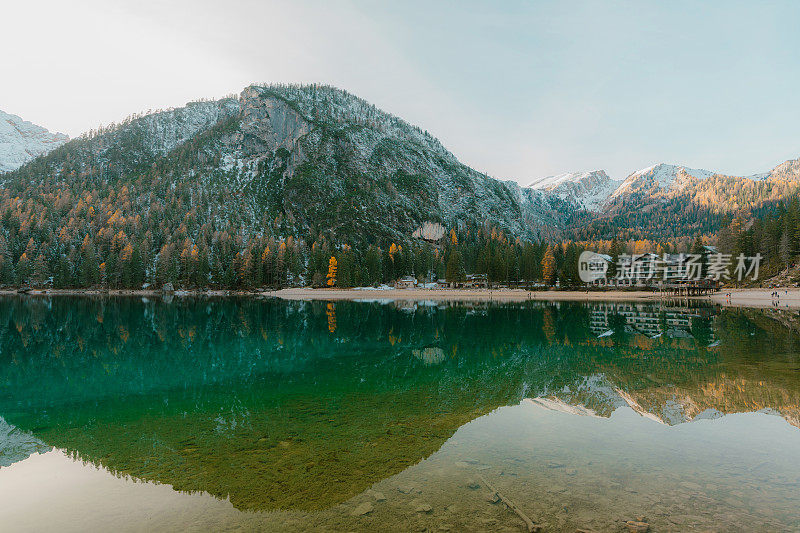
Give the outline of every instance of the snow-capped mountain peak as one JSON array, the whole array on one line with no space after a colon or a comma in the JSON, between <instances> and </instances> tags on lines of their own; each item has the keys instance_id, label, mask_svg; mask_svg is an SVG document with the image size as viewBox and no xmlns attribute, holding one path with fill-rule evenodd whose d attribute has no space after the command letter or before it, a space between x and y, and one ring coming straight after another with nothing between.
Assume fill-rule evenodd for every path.
<instances>
[{"instance_id":1,"label":"snow-capped mountain peak","mask_svg":"<svg viewBox=\"0 0 800 533\"><path fill-rule=\"evenodd\" d=\"M796 181L800 180L800 159L794 159L792 160L788 160L775 167L770 171L766 173L756 175L751 177L753 179L760 179L764 180L769 179L775 181L779 180L792 181Z\"/></svg>"},{"instance_id":2,"label":"snow-capped mountain peak","mask_svg":"<svg viewBox=\"0 0 800 533\"><path fill-rule=\"evenodd\" d=\"M600 211L609 197L619 185L620 182L612 179L602 170L566 173L537 179L530 184L529 188L548 192L576 205L577 207L591 211Z\"/></svg>"},{"instance_id":3,"label":"snow-capped mountain peak","mask_svg":"<svg viewBox=\"0 0 800 533\"><path fill-rule=\"evenodd\" d=\"M694 169L678 165L661 163L636 171L630 174L614 192L611 197L618 197L624 194L653 189L670 190L679 188L681 184L690 179L704 180L716 174L713 172L701 169Z\"/></svg>"},{"instance_id":4,"label":"snow-capped mountain peak","mask_svg":"<svg viewBox=\"0 0 800 533\"><path fill-rule=\"evenodd\" d=\"M51 133L47 129L24 120L18 116L0 111L0 173L11 171L16 169L34 158L44 154L68 141L68 136L61 133Z\"/></svg>"},{"instance_id":5,"label":"snow-capped mountain peak","mask_svg":"<svg viewBox=\"0 0 800 533\"><path fill-rule=\"evenodd\" d=\"M530 183L529 187L534 189L551 190L565 183L578 183L588 178L592 175L598 173L606 174L601 170L597 171L589 172L571 172L539 178Z\"/></svg>"},{"instance_id":6,"label":"snow-capped mountain peak","mask_svg":"<svg viewBox=\"0 0 800 533\"><path fill-rule=\"evenodd\" d=\"M632 173L628 179L633 178L653 178L662 188L670 186L679 175L684 174L699 179L705 179L714 175L714 172L701 169L693 169L684 166L660 163Z\"/></svg>"}]
</instances>

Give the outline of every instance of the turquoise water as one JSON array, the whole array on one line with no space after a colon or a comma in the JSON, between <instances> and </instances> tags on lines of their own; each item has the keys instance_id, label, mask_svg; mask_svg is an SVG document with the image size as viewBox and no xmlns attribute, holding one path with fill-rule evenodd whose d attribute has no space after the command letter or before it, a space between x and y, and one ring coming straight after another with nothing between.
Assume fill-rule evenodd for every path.
<instances>
[{"instance_id":1,"label":"turquoise water","mask_svg":"<svg viewBox=\"0 0 800 533\"><path fill-rule=\"evenodd\" d=\"M0 300L0 514L10 531L200 530L348 531L361 530L524 530L523 519L492 495L497 491L545 531L619 531L627 520L645 519L653 531L800 530L800 317L796 311L723 310L705 306L607 304L289 302L273 299L102 299L64 298L8 298Z\"/></svg>"}]
</instances>

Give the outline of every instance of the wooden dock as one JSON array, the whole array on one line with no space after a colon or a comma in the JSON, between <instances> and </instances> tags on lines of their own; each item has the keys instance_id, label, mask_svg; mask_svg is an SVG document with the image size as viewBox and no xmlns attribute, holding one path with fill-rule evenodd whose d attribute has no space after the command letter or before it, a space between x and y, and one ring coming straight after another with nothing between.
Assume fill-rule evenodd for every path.
<instances>
[{"instance_id":1,"label":"wooden dock","mask_svg":"<svg viewBox=\"0 0 800 533\"><path fill-rule=\"evenodd\" d=\"M696 296L701 296L713 293L718 291L720 286L719 282L715 280L705 279L699 280L683 281L668 283L661 286L661 290L675 296L683 297Z\"/></svg>"}]
</instances>

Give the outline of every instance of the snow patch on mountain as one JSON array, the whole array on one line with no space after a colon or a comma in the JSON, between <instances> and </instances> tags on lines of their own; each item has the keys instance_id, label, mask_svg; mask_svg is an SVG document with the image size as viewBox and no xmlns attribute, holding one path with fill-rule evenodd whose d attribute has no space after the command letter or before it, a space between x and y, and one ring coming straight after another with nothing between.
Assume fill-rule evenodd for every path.
<instances>
[{"instance_id":1,"label":"snow patch on mountain","mask_svg":"<svg viewBox=\"0 0 800 533\"><path fill-rule=\"evenodd\" d=\"M578 208L593 211L601 211L610 196L619 186L620 182L612 179L602 170L587 172L574 172L545 177L534 180L529 186L530 189L545 191L556 196L561 199L572 204Z\"/></svg>"},{"instance_id":2,"label":"snow patch on mountain","mask_svg":"<svg viewBox=\"0 0 800 533\"><path fill-rule=\"evenodd\" d=\"M610 200L635 193L652 194L661 194L679 191L692 180L702 181L715 176L726 179L756 181L800 181L800 159L787 161L777 166L770 171L744 176L729 175L701 169L694 169L683 166L662 163L634 172L628 176L611 196Z\"/></svg>"},{"instance_id":3,"label":"snow patch on mountain","mask_svg":"<svg viewBox=\"0 0 800 533\"><path fill-rule=\"evenodd\" d=\"M535 179L529 186L530 188L544 190L552 190L565 183L578 183L588 178L596 172L604 173L602 170L601 171L589 172L571 172L550 176Z\"/></svg>"},{"instance_id":4,"label":"snow patch on mountain","mask_svg":"<svg viewBox=\"0 0 800 533\"><path fill-rule=\"evenodd\" d=\"M140 130L147 138L153 140L150 148L155 154L164 155L180 145L216 124L224 118L236 115L239 110L238 101L231 98L215 101L204 101L192 102L181 108L172 109L162 113L144 116L138 124Z\"/></svg>"},{"instance_id":5,"label":"snow patch on mountain","mask_svg":"<svg viewBox=\"0 0 800 533\"><path fill-rule=\"evenodd\" d=\"M595 418L602 418L595 411L580 404L572 405L558 398L526 398L523 401L544 409L557 412L582 416L589 416Z\"/></svg>"},{"instance_id":6,"label":"snow patch on mountain","mask_svg":"<svg viewBox=\"0 0 800 533\"><path fill-rule=\"evenodd\" d=\"M770 171L766 173L757 175L755 176L762 176L761 179L779 181L777 180L796 181L800 181L800 158L786 161L775 167Z\"/></svg>"},{"instance_id":7,"label":"snow patch on mountain","mask_svg":"<svg viewBox=\"0 0 800 533\"><path fill-rule=\"evenodd\" d=\"M646 192L654 189L664 191L676 190L689 179L703 180L715 175L716 173L700 169L694 169L682 166L660 163L632 173L622 183L611 195L611 199L627 194L639 192Z\"/></svg>"},{"instance_id":8,"label":"snow patch on mountain","mask_svg":"<svg viewBox=\"0 0 800 533\"><path fill-rule=\"evenodd\" d=\"M632 173L631 177L637 178L642 177L651 177L657 181L663 188L672 184L677 176L681 174L685 174L698 179L705 179L714 175L714 172L701 169L694 169L682 166L661 163Z\"/></svg>"},{"instance_id":9,"label":"snow patch on mountain","mask_svg":"<svg viewBox=\"0 0 800 533\"><path fill-rule=\"evenodd\" d=\"M597 417L609 417L619 408L628 407L641 416L663 425L676 425L693 420L687 414L687 407L674 399L667 399L661 403L643 405L642 399L637 399L635 393L628 392L613 384L609 378L603 374L593 374L582 378L571 385L544 394L536 398L529 398L524 401L539 408L573 415Z\"/></svg>"},{"instance_id":10,"label":"snow patch on mountain","mask_svg":"<svg viewBox=\"0 0 800 533\"><path fill-rule=\"evenodd\" d=\"M26 459L36 453L46 453L53 448L32 435L8 423L0 416L0 468L9 466L13 464Z\"/></svg>"},{"instance_id":11,"label":"snow patch on mountain","mask_svg":"<svg viewBox=\"0 0 800 533\"><path fill-rule=\"evenodd\" d=\"M184 107L165 110L141 116L132 116L118 125L112 125L100 133L113 132L98 143L99 154L119 152L128 159L137 161L167 154L190 139L207 130L224 119L235 116L239 111L238 99L233 98L225 98L218 101L204 101L190 102Z\"/></svg>"},{"instance_id":12,"label":"snow patch on mountain","mask_svg":"<svg viewBox=\"0 0 800 533\"><path fill-rule=\"evenodd\" d=\"M599 373L582 377L574 383L552 390L545 390L539 397L527 399L532 403L541 408L585 416L602 417L609 417L616 409L628 404L619 394L618 387L614 386L604 374Z\"/></svg>"},{"instance_id":13,"label":"snow patch on mountain","mask_svg":"<svg viewBox=\"0 0 800 533\"><path fill-rule=\"evenodd\" d=\"M764 173L759 173L743 177L747 179L754 181L763 181L769 178L771 174L771 172L762 172Z\"/></svg>"},{"instance_id":14,"label":"snow patch on mountain","mask_svg":"<svg viewBox=\"0 0 800 533\"><path fill-rule=\"evenodd\" d=\"M69 140L67 135L60 133L51 133L47 129L24 120L18 116L0 111L0 173L12 171L20 167L29 161L52 150L65 143Z\"/></svg>"}]
</instances>

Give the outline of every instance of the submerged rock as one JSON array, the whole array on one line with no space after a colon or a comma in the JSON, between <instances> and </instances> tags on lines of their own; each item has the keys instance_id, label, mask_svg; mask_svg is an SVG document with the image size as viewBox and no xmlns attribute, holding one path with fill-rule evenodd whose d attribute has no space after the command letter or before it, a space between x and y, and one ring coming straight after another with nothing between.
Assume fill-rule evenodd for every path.
<instances>
[{"instance_id":1,"label":"submerged rock","mask_svg":"<svg viewBox=\"0 0 800 533\"><path fill-rule=\"evenodd\" d=\"M645 522L639 521L626 521L626 527L630 533L647 533L649 530L649 524Z\"/></svg>"},{"instance_id":2,"label":"submerged rock","mask_svg":"<svg viewBox=\"0 0 800 533\"><path fill-rule=\"evenodd\" d=\"M351 514L353 516L362 516L371 513L374 509L372 504L368 502L364 502L355 507Z\"/></svg>"}]
</instances>

